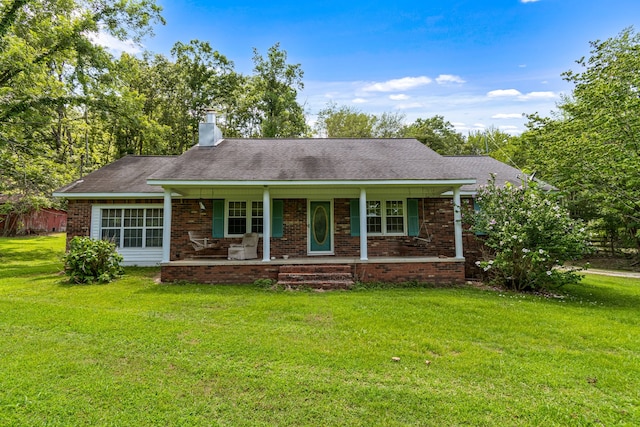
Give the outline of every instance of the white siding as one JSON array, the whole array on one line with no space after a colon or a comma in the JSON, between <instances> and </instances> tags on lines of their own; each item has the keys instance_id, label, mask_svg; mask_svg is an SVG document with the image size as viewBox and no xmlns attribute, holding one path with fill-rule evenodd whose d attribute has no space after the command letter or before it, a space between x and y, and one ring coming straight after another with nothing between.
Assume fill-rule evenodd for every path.
<instances>
[{"instance_id":1,"label":"white siding","mask_svg":"<svg viewBox=\"0 0 640 427\"><path fill-rule=\"evenodd\" d=\"M123 265L128 266L153 266L158 265L162 262L163 247L155 247L153 248L117 248L118 252L123 256ZM101 209L107 208L116 209L123 209L128 208L132 209L141 208L163 208L163 204L125 204L121 205L115 204L97 204L92 206L91 226L90 235L92 239L100 239ZM163 245L169 243L163 238Z\"/></svg>"}]
</instances>

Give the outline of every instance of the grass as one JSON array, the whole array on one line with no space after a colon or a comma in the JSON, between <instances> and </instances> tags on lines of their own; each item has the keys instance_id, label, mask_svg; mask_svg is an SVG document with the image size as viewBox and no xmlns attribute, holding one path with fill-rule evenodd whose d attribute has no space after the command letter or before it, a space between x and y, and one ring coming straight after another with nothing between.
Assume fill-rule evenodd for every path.
<instances>
[{"instance_id":1,"label":"grass","mask_svg":"<svg viewBox=\"0 0 640 427\"><path fill-rule=\"evenodd\" d=\"M158 269L128 268L126 277L108 285L69 285L60 274L64 235L59 236L0 240L0 425L107 425L111 426L192 425L246 426L263 425L347 425L351 426L458 425L640 425L640 284L630 279L588 276L581 285L566 288L563 299L465 288L362 289L348 292L275 292L255 286L165 285L154 282Z\"/></svg>"}]
</instances>

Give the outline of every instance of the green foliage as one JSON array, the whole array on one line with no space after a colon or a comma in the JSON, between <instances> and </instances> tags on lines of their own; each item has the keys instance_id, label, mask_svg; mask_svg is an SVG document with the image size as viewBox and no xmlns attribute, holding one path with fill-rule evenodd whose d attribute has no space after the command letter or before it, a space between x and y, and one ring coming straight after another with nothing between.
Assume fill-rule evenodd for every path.
<instances>
[{"instance_id":1,"label":"green foliage","mask_svg":"<svg viewBox=\"0 0 640 427\"><path fill-rule=\"evenodd\" d=\"M317 134L323 137L334 138L392 138L402 136L404 115L400 113L388 113L386 112L379 116L362 112L355 108L347 106L338 106L334 103L330 103L318 113L318 119L315 128Z\"/></svg>"},{"instance_id":2,"label":"green foliage","mask_svg":"<svg viewBox=\"0 0 640 427\"><path fill-rule=\"evenodd\" d=\"M486 233L485 243L493 252L492 257L475 263L485 271L492 282L506 288L521 291L557 287L580 280L574 269L562 267L566 261L578 259L588 252L588 237L582 222L572 220L568 212L558 204L553 195L543 192L537 188L534 182L525 182L525 186L517 187L513 186L497 187L494 179L478 193L477 200L479 210L473 214L472 221L474 231Z\"/></svg>"},{"instance_id":3,"label":"green foliage","mask_svg":"<svg viewBox=\"0 0 640 427\"><path fill-rule=\"evenodd\" d=\"M616 37L603 41L591 42L591 56L576 61L581 70L564 72L564 78L575 85L572 95L564 99L559 106L559 112L551 118L530 117L529 130L522 137L527 147L530 167L540 171L540 177L570 193L568 199L570 210L576 215L600 225L600 229L611 236L625 235L634 242L634 246L640 250L640 199L637 194L640 183L640 100L638 93L640 82L640 35L630 28L625 30Z\"/></svg>"},{"instance_id":4,"label":"green foliage","mask_svg":"<svg viewBox=\"0 0 640 427\"><path fill-rule=\"evenodd\" d=\"M443 155L454 155L463 154L463 148L465 140L462 134L458 133L450 122L445 120L443 116L437 115L430 118L424 119L420 118L403 129L403 135L415 138L433 150Z\"/></svg>"},{"instance_id":5,"label":"green foliage","mask_svg":"<svg viewBox=\"0 0 640 427\"><path fill-rule=\"evenodd\" d=\"M65 272L69 277L70 282L75 283L107 283L123 274L123 270L120 264L124 258L116 250L115 244L105 240L94 240L88 237L75 236L71 241L68 253L64 256Z\"/></svg>"},{"instance_id":6,"label":"green foliage","mask_svg":"<svg viewBox=\"0 0 640 427\"><path fill-rule=\"evenodd\" d=\"M287 51L281 50L278 42L268 50L266 58L262 57L254 47L254 74L248 87L250 92L255 92L253 98L258 102L247 107L252 108L256 121L260 123L260 136L271 138L294 137L306 135L308 131L303 108L297 101L297 91L305 87L302 81L303 73L300 64L287 64Z\"/></svg>"}]
</instances>

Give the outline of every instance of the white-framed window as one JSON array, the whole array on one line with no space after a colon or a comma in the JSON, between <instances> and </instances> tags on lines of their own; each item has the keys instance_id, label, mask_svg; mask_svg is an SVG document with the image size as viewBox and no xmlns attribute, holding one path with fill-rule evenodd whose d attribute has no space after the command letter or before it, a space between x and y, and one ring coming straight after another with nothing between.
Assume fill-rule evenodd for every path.
<instances>
[{"instance_id":1,"label":"white-framed window","mask_svg":"<svg viewBox=\"0 0 640 427\"><path fill-rule=\"evenodd\" d=\"M119 208L109 207L100 209L100 226L99 235L101 239L112 241L119 248L158 248L162 247L163 239L163 208Z\"/></svg>"},{"instance_id":2,"label":"white-framed window","mask_svg":"<svg viewBox=\"0 0 640 427\"><path fill-rule=\"evenodd\" d=\"M374 235L402 235L406 234L405 229L406 220L405 215L405 204L404 200L367 200L367 233Z\"/></svg>"},{"instance_id":3,"label":"white-framed window","mask_svg":"<svg viewBox=\"0 0 640 427\"><path fill-rule=\"evenodd\" d=\"M227 235L232 236L240 236L246 233L251 232L262 234L263 230L263 201L227 201L227 217L226 221L227 229Z\"/></svg>"}]
</instances>

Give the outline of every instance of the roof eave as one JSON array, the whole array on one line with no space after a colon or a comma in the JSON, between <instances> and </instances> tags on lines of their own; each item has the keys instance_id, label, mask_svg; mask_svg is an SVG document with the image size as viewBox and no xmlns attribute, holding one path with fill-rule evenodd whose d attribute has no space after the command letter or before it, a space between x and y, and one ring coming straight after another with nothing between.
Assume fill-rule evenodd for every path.
<instances>
[{"instance_id":1,"label":"roof eave","mask_svg":"<svg viewBox=\"0 0 640 427\"><path fill-rule=\"evenodd\" d=\"M248 186L254 187L257 186L334 186L377 186L381 185L396 186L405 186L409 185L424 186L459 186L476 184L476 179L439 179L435 180L419 179L361 180L256 180L252 181L242 180L181 180L159 179L150 179L146 181L148 185L167 187L200 187L223 186L237 187Z\"/></svg>"},{"instance_id":2,"label":"roof eave","mask_svg":"<svg viewBox=\"0 0 640 427\"><path fill-rule=\"evenodd\" d=\"M53 197L68 199L129 199L152 198L164 198L163 192L124 192L120 193L108 192L90 192L76 193L54 192Z\"/></svg>"}]
</instances>

